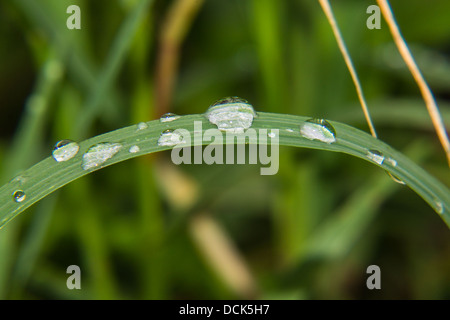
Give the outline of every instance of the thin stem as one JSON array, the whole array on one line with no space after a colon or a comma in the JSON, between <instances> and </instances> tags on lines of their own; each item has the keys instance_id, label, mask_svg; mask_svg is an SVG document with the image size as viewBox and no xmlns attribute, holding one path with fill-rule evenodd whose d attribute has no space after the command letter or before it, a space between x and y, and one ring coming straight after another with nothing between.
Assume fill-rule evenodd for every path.
<instances>
[{"instance_id":1,"label":"thin stem","mask_svg":"<svg viewBox=\"0 0 450 320\"><path fill-rule=\"evenodd\" d=\"M321 5L324 12L325 13L333 31L338 44L340 50L343 56L350 73L356 89L359 100L361 105L372 136L376 138L377 136L374 125L373 124L370 115L363 93L358 77L349 54L341 34L338 27L332 11L330 6L328 0L319 0L320 5Z\"/></svg>"},{"instance_id":2,"label":"thin stem","mask_svg":"<svg viewBox=\"0 0 450 320\"><path fill-rule=\"evenodd\" d=\"M172 94L175 83L180 53L180 47L192 22L201 6L204 0L176 0L171 7L165 21L161 31L161 35L156 74L157 83L156 94L156 108L157 116L167 113L170 108L172 98Z\"/></svg>"},{"instance_id":3,"label":"thin stem","mask_svg":"<svg viewBox=\"0 0 450 320\"><path fill-rule=\"evenodd\" d=\"M450 167L450 144L448 136L446 132L444 124L438 108L436 102L430 89L422 75L405 41L402 36L394 17L391 9L387 0L377 0L378 3L392 35L395 43L402 57L415 80L420 90L431 118L439 139L446 153L447 159Z\"/></svg>"}]
</instances>

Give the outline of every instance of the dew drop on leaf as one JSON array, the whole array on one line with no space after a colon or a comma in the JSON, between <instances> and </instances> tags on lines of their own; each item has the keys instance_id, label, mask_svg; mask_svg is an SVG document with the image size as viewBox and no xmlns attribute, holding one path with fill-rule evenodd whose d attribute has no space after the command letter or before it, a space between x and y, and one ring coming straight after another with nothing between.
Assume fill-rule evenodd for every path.
<instances>
[{"instance_id":1,"label":"dew drop on leaf","mask_svg":"<svg viewBox=\"0 0 450 320\"><path fill-rule=\"evenodd\" d=\"M139 146L135 145L134 145L130 147L129 150L130 153L136 153L140 151L140 150Z\"/></svg>"},{"instance_id":2,"label":"dew drop on leaf","mask_svg":"<svg viewBox=\"0 0 450 320\"><path fill-rule=\"evenodd\" d=\"M16 202L20 203L24 201L26 197L26 196L25 192L21 190L18 190L13 193L13 200Z\"/></svg>"},{"instance_id":3,"label":"dew drop on leaf","mask_svg":"<svg viewBox=\"0 0 450 320\"><path fill-rule=\"evenodd\" d=\"M114 156L122 147L122 145L118 143L101 143L94 145L88 149L82 158L82 170L89 170L100 166L106 161Z\"/></svg>"},{"instance_id":4,"label":"dew drop on leaf","mask_svg":"<svg viewBox=\"0 0 450 320\"><path fill-rule=\"evenodd\" d=\"M256 113L252 105L248 103L248 101L238 97L230 97L219 100L210 106L205 114L210 123L216 125L219 130L232 133L242 133L247 129L251 127L253 120L256 116Z\"/></svg>"},{"instance_id":5,"label":"dew drop on leaf","mask_svg":"<svg viewBox=\"0 0 450 320\"><path fill-rule=\"evenodd\" d=\"M382 152L381 152L377 150L371 149L373 150L368 150L367 154L367 158L380 165L383 164L385 157Z\"/></svg>"},{"instance_id":6,"label":"dew drop on leaf","mask_svg":"<svg viewBox=\"0 0 450 320\"><path fill-rule=\"evenodd\" d=\"M170 122L176 120L180 118L180 116L173 113L166 113L160 117L160 121L161 123Z\"/></svg>"},{"instance_id":7,"label":"dew drop on leaf","mask_svg":"<svg viewBox=\"0 0 450 320\"><path fill-rule=\"evenodd\" d=\"M323 119L310 119L301 125L300 130L300 134L304 137L310 140L318 140L330 144L336 142L336 133L334 127L327 121Z\"/></svg>"},{"instance_id":8,"label":"dew drop on leaf","mask_svg":"<svg viewBox=\"0 0 450 320\"><path fill-rule=\"evenodd\" d=\"M137 131L144 130L148 128L148 124L144 122L141 122L137 124Z\"/></svg>"},{"instance_id":9,"label":"dew drop on leaf","mask_svg":"<svg viewBox=\"0 0 450 320\"><path fill-rule=\"evenodd\" d=\"M386 162L387 162L394 167L398 166L397 165L397 161L395 159L388 157L387 159L386 157Z\"/></svg>"},{"instance_id":10,"label":"dew drop on leaf","mask_svg":"<svg viewBox=\"0 0 450 320\"><path fill-rule=\"evenodd\" d=\"M52 154L53 158L58 162L63 162L71 159L78 153L79 149L79 145L75 142L74 141L65 139L60 141L56 143L53 149Z\"/></svg>"},{"instance_id":11,"label":"dew drop on leaf","mask_svg":"<svg viewBox=\"0 0 450 320\"><path fill-rule=\"evenodd\" d=\"M443 204L440 200L436 199L434 200L435 208L436 212L439 214L443 214L444 210L444 208Z\"/></svg>"},{"instance_id":12,"label":"dew drop on leaf","mask_svg":"<svg viewBox=\"0 0 450 320\"><path fill-rule=\"evenodd\" d=\"M174 146L184 142L183 140L183 136L179 133L173 130L173 129L169 129L162 132L157 142L158 146Z\"/></svg>"}]
</instances>

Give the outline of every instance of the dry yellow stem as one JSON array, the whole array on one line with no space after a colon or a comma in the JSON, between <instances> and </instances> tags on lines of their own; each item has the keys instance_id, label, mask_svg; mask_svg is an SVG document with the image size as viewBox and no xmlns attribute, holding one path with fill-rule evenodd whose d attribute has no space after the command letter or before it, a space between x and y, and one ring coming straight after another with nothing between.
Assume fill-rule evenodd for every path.
<instances>
[{"instance_id":1,"label":"dry yellow stem","mask_svg":"<svg viewBox=\"0 0 450 320\"><path fill-rule=\"evenodd\" d=\"M325 13L330 24L338 44L340 50L343 56L350 73L356 89L358 97L371 133L373 137L377 137L376 131L372 122L366 102L363 93L360 83L351 59L341 35L329 3L328 0L319 0L320 5L321 5L324 12Z\"/></svg>"},{"instance_id":2,"label":"dry yellow stem","mask_svg":"<svg viewBox=\"0 0 450 320\"><path fill-rule=\"evenodd\" d=\"M232 290L240 296L247 299L255 298L257 291L257 285L244 259L235 247L225 232L208 214L199 214L191 218L190 225L190 231L192 236L200 250L217 273Z\"/></svg>"},{"instance_id":3,"label":"dry yellow stem","mask_svg":"<svg viewBox=\"0 0 450 320\"><path fill-rule=\"evenodd\" d=\"M420 90L431 118L439 139L446 153L447 159L450 167L450 143L445 128L445 126L432 93L421 73L408 47L401 34L392 12L392 11L387 0L377 0L378 4L387 23L396 45L402 57L415 80Z\"/></svg>"},{"instance_id":4,"label":"dry yellow stem","mask_svg":"<svg viewBox=\"0 0 450 320\"><path fill-rule=\"evenodd\" d=\"M162 27L157 64L156 78L157 80L156 101L157 117L169 111L173 89L175 83L180 51L180 46L186 35L195 16L202 4L204 0L176 0L171 7Z\"/></svg>"}]
</instances>

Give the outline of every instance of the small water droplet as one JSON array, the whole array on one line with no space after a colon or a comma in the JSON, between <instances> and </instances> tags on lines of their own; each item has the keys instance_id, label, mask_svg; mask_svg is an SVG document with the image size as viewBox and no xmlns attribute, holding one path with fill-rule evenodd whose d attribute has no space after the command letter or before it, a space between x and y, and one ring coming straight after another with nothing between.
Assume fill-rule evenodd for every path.
<instances>
[{"instance_id":1,"label":"small water droplet","mask_svg":"<svg viewBox=\"0 0 450 320\"><path fill-rule=\"evenodd\" d=\"M144 122L141 122L137 124L137 131L143 130L148 128L148 124Z\"/></svg>"},{"instance_id":2,"label":"small water droplet","mask_svg":"<svg viewBox=\"0 0 450 320\"><path fill-rule=\"evenodd\" d=\"M336 133L334 127L327 121L323 119L308 119L305 123L301 125L300 132L302 136L310 140L318 140L330 144L336 142Z\"/></svg>"},{"instance_id":3,"label":"small water droplet","mask_svg":"<svg viewBox=\"0 0 450 320\"><path fill-rule=\"evenodd\" d=\"M21 175L17 176L12 179L11 179L10 183L12 183L22 185L28 180L28 177L26 176Z\"/></svg>"},{"instance_id":4,"label":"small water droplet","mask_svg":"<svg viewBox=\"0 0 450 320\"><path fill-rule=\"evenodd\" d=\"M373 150L368 150L367 154L367 158L368 158L374 162L380 165L382 164L385 158L385 157L380 151L372 149Z\"/></svg>"},{"instance_id":5,"label":"small water droplet","mask_svg":"<svg viewBox=\"0 0 450 320\"><path fill-rule=\"evenodd\" d=\"M20 203L24 201L26 197L26 196L25 192L21 190L18 190L13 193L13 200L16 202Z\"/></svg>"},{"instance_id":6,"label":"small water droplet","mask_svg":"<svg viewBox=\"0 0 450 320\"><path fill-rule=\"evenodd\" d=\"M139 146L135 145L134 145L130 147L129 150L130 153L136 153L140 151L140 150Z\"/></svg>"},{"instance_id":7,"label":"small water droplet","mask_svg":"<svg viewBox=\"0 0 450 320\"><path fill-rule=\"evenodd\" d=\"M65 139L60 141L56 143L53 149L52 154L53 158L58 162L61 162L66 161L71 159L78 153L79 149L79 145L75 142L74 141Z\"/></svg>"},{"instance_id":8,"label":"small water droplet","mask_svg":"<svg viewBox=\"0 0 450 320\"><path fill-rule=\"evenodd\" d=\"M176 120L180 118L180 116L173 113L166 113L160 117L160 122L162 123L166 122L170 122Z\"/></svg>"},{"instance_id":9,"label":"small water droplet","mask_svg":"<svg viewBox=\"0 0 450 320\"><path fill-rule=\"evenodd\" d=\"M293 133L295 131L292 129L286 129L287 132Z\"/></svg>"},{"instance_id":10,"label":"small water droplet","mask_svg":"<svg viewBox=\"0 0 450 320\"><path fill-rule=\"evenodd\" d=\"M253 120L256 115L253 106L244 99L237 97L229 97L217 101L209 107L205 115L208 119L210 123L215 124L219 130L234 133L242 133L247 129L251 127Z\"/></svg>"},{"instance_id":11,"label":"small water droplet","mask_svg":"<svg viewBox=\"0 0 450 320\"><path fill-rule=\"evenodd\" d=\"M436 212L439 214L443 214L444 210L444 208L443 203L439 200L435 199L434 201L435 207Z\"/></svg>"},{"instance_id":12,"label":"small water droplet","mask_svg":"<svg viewBox=\"0 0 450 320\"><path fill-rule=\"evenodd\" d=\"M387 162L393 166L394 167L398 166L397 165L397 161L396 160L389 157L387 159L386 157L386 162Z\"/></svg>"},{"instance_id":13,"label":"small water droplet","mask_svg":"<svg viewBox=\"0 0 450 320\"><path fill-rule=\"evenodd\" d=\"M183 140L183 136L179 133L171 129L169 129L162 132L157 142L158 146L174 146L184 142Z\"/></svg>"},{"instance_id":14,"label":"small water droplet","mask_svg":"<svg viewBox=\"0 0 450 320\"><path fill-rule=\"evenodd\" d=\"M122 145L118 143L99 143L89 148L83 156L82 159L82 166L83 170L89 170L97 167L102 165L106 161L114 156L122 147Z\"/></svg>"},{"instance_id":15,"label":"small water droplet","mask_svg":"<svg viewBox=\"0 0 450 320\"><path fill-rule=\"evenodd\" d=\"M275 132L272 132L268 133L268 136L271 138L275 138L276 137L276 133Z\"/></svg>"}]
</instances>

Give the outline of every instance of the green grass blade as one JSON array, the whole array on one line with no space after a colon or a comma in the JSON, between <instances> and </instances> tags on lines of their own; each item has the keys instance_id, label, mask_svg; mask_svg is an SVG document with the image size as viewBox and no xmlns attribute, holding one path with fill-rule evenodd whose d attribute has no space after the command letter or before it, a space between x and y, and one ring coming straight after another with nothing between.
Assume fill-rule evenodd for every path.
<instances>
[{"instance_id":1,"label":"green grass blade","mask_svg":"<svg viewBox=\"0 0 450 320\"><path fill-rule=\"evenodd\" d=\"M25 107L25 111L23 115L11 146L10 152L8 153L4 162L4 166L0 177L1 181L7 181L8 174L17 172L30 165L37 160L42 149L42 143L45 121L48 116L49 104L61 80L61 65L59 60L54 58L51 53L39 75L35 91L28 100ZM13 240L17 235L18 225L15 225L6 232L0 234L0 299L4 297L10 278L10 274L13 264L13 257L12 253L16 248Z\"/></svg>"},{"instance_id":2,"label":"green grass blade","mask_svg":"<svg viewBox=\"0 0 450 320\"><path fill-rule=\"evenodd\" d=\"M150 128L143 130L137 130L136 124L88 139L80 143L79 153L69 161L58 163L51 157L40 162L22 174L27 179L19 186L26 194L26 199L18 204L13 199L12 194L19 187L17 181L12 181L0 188L0 228L9 221L30 206L47 195L70 182L91 172L82 169L81 164L82 156L92 145L103 142L122 143L122 148L116 155L105 163L104 167L144 154L167 150L172 148L158 146L157 141L161 132L167 129L186 129L194 136L194 121L202 121L202 130L214 128L203 115L186 115L175 121L167 123L162 123L158 120L154 120L147 123ZM279 129L279 145L300 147L346 153L373 163L367 156L368 150L374 149L397 161L397 165L393 166L389 162L385 161L379 166L402 180L440 214L445 223L450 227L450 193L448 188L401 153L379 140L362 131L341 123L330 121L336 131L336 142L331 144L304 139L299 132L299 126L309 118L299 116L271 113L259 113L252 126L253 129ZM132 145L137 145L141 148L139 153L127 152ZM192 139L191 144L197 145L203 142Z\"/></svg>"},{"instance_id":3,"label":"green grass blade","mask_svg":"<svg viewBox=\"0 0 450 320\"><path fill-rule=\"evenodd\" d=\"M83 90L89 91L91 88L96 86L98 72L93 59L86 46L86 33L82 32L74 32L66 28L65 21L68 16L65 9L71 4L70 2L56 1L50 2L46 1L20 0L15 0L16 6L25 16L32 26L34 30L40 30L45 35L49 42L50 47L54 49L60 59L64 61L68 74L70 74L76 82L82 85ZM103 103L117 108L116 103L116 92L111 92L111 96L106 97Z\"/></svg>"},{"instance_id":4,"label":"green grass blade","mask_svg":"<svg viewBox=\"0 0 450 320\"><path fill-rule=\"evenodd\" d=\"M311 258L334 259L339 258L347 254L368 229L375 217L384 201L401 186L392 182L387 175L381 175L377 174L367 179L364 184L360 186L338 210L318 228L314 232L309 239L302 256L301 261ZM424 141L420 141L415 143L406 150L407 154L420 159L424 158L429 151Z\"/></svg>"},{"instance_id":5,"label":"green grass blade","mask_svg":"<svg viewBox=\"0 0 450 320\"><path fill-rule=\"evenodd\" d=\"M397 128L401 127L435 131L431 120L422 100L418 99L391 99L389 100L371 101L372 110L371 111L371 115L374 121L380 125L386 125ZM332 118L350 124L365 124L364 116L359 113L354 112L356 105L350 110L339 110L333 113ZM443 100L438 101L441 110L440 110L445 126L450 127L450 104Z\"/></svg>"},{"instance_id":6,"label":"green grass blade","mask_svg":"<svg viewBox=\"0 0 450 320\"><path fill-rule=\"evenodd\" d=\"M80 114L75 130L75 136L80 137L92 123L103 107L102 101L106 98L111 90L111 85L117 76L124 61L128 50L132 43L133 37L140 23L144 19L148 6L154 1L150 0L141 0L129 14L123 23L115 39L104 66L101 72L97 83L92 88L90 95L86 104L86 111Z\"/></svg>"}]
</instances>

